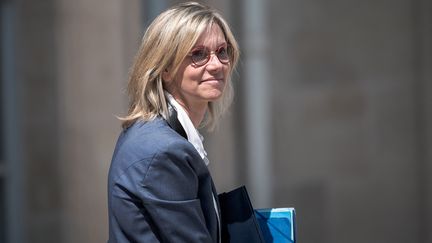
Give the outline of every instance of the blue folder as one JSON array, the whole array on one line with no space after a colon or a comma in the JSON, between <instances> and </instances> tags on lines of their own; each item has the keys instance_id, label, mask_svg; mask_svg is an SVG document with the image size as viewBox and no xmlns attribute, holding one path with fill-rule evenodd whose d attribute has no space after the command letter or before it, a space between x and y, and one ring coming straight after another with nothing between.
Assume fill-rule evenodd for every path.
<instances>
[{"instance_id":1,"label":"blue folder","mask_svg":"<svg viewBox=\"0 0 432 243\"><path fill-rule=\"evenodd\" d=\"M265 242L268 243L296 243L295 234L295 212L294 208L274 208L272 209L259 209L255 210L255 216L261 229L261 232Z\"/></svg>"}]
</instances>

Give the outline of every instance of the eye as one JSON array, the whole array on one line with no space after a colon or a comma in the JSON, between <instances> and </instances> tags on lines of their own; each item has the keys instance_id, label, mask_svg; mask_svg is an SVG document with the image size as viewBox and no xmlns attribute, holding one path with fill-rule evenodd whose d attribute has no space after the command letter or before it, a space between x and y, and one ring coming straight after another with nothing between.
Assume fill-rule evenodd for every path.
<instances>
[{"instance_id":1,"label":"eye","mask_svg":"<svg viewBox=\"0 0 432 243\"><path fill-rule=\"evenodd\" d=\"M208 53L205 49L199 48L201 49L196 49L191 52L191 57L193 62L197 63L197 64L201 62L206 61Z\"/></svg>"},{"instance_id":2,"label":"eye","mask_svg":"<svg viewBox=\"0 0 432 243\"><path fill-rule=\"evenodd\" d=\"M226 47L222 47L224 46L220 47L217 51L218 54L223 55L227 55L227 51Z\"/></svg>"},{"instance_id":3,"label":"eye","mask_svg":"<svg viewBox=\"0 0 432 243\"><path fill-rule=\"evenodd\" d=\"M216 52L218 57L221 62L229 62L230 56L229 58L229 54L227 48L228 47L223 46L221 47L219 47Z\"/></svg>"}]
</instances>

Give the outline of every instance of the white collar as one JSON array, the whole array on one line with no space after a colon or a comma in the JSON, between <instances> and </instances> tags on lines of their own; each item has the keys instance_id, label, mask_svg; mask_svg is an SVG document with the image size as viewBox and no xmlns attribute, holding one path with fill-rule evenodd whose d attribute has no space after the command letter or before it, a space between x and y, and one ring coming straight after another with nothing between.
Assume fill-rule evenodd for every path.
<instances>
[{"instance_id":1,"label":"white collar","mask_svg":"<svg viewBox=\"0 0 432 243\"><path fill-rule=\"evenodd\" d=\"M203 137L198 131L193 124L190 118L183 107L179 104L171 94L166 91L165 92L165 96L167 97L168 101L171 105L173 105L177 112L177 117L180 123L184 129L186 133L188 140L195 148L200 155L206 165L208 166L209 162L208 158L207 157L207 153L204 148L203 143L204 139Z\"/></svg>"}]
</instances>

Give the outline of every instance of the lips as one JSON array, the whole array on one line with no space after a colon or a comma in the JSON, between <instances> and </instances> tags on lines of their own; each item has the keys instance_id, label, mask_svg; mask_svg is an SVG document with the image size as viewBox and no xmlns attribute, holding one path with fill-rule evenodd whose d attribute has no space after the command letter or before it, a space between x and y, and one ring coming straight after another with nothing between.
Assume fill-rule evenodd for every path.
<instances>
[{"instance_id":1,"label":"lips","mask_svg":"<svg viewBox=\"0 0 432 243\"><path fill-rule=\"evenodd\" d=\"M216 81L218 82L222 82L225 80L222 78L207 78L209 79L205 79L200 82Z\"/></svg>"}]
</instances>

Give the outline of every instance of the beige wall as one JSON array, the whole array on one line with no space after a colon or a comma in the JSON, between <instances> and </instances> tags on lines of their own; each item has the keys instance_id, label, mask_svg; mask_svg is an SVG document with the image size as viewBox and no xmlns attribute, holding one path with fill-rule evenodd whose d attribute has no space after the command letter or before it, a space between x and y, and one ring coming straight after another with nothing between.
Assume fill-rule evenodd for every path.
<instances>
[{"instance_id":1,"label":"beige wall","mask_svg":"<svg viewBox=\"0 0 432 243\"><path fill-rule=\"evenodd\" d=\"M274 14L273 27L282 22L287 23L285 28L273 30L276 49L273 53L274 75L271 81L274 95L274 112L283 111L274 121L275 158L276 200L277 205L294 204L298 211L299 219L299 237L306 242L420 242L419 234L420 220L417 207L421 196L417 190L419 161L416 153L418 144L417 113L415 96L416 69L413 65L419 57L413 49L419 40L413 34L413 10L411 1L334 1L330 3L313 0L306 0L299 4L275 3L272 8Z\"/></svg>"},{"instance_id":2,"label":"beige wall","mask_svg":"<svg viewBox=\"0 0 432 243\"><path fill-rule=\"evenodd\" d=\"M120 131L120 124L116 117L124 114L126 103L124 92L126 87L127 71L139 42L141 33L140 12L140 6L138 1L128 1L128 5L120 1L93 0L89 1L58 1L57 5L58 9L57 41L58 47L58 85L60 128L60 169L62 185L61 191L63 211L62 237L64 242L103 242L107 240L108 230L106 186L108 167L115 141Z\"/></svg>"},{"instance_id":3,"label":"beige wall","mask_svg":"<svg viewBox=\"0 0 432 243\"><path fill-rule=\"evenodd\" d=\"M269 206L295 206L298 213L298 233L300 242L342 243L369 242L429 242L432 216L431 112L432 72L431 21L431 5L428 0L332 1L305 0L300 2L266 1L269 42L269 77L263 81L270 87L271 107L271 126L270 131L272 160L266 161L272 168L270 179L275 186ZM107 212L106 181L111 154L120 129L119 123L114 116L125 114L127 99L124 92L129 67L143 32L143 12L148 13L150 1L82 0L76 1L56 0L42 1L18 0L17 5L17 70L19 74L22 124L25 191L23 234L28 242L104 242L107 238ZM210 168L219 191L227 191L239 185L264 178L249 178L247 155L253 147L248 149L245 113L247 80L244 75L248 67L241 61L234 83L237 95L234 105L215 133L206 135L206 144L211 163ZM244 51L246 13L242 5L244 1L210 1L227 16ZM169 5L173 1L158 1Z\"/></svg>"}]
</instances>

